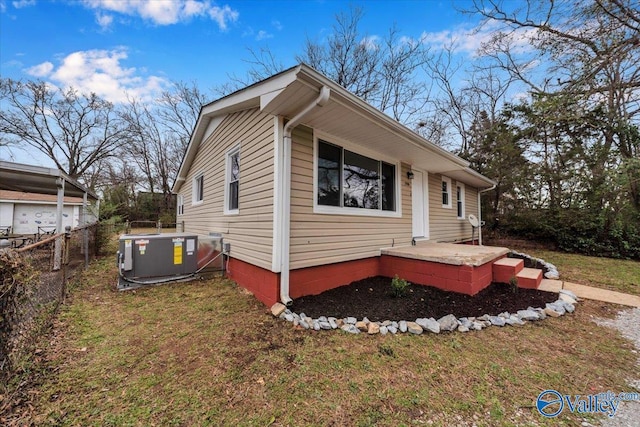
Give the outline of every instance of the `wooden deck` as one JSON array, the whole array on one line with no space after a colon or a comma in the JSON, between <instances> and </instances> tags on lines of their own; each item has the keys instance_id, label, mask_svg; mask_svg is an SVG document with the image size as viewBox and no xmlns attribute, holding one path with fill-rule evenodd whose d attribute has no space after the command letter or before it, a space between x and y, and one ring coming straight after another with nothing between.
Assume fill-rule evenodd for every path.
<instances>
[{"instance_id":1,"label":"wooden deck","mask_svg":"<svg viewBox=\"0 0 640 427\"><path fill-rule=\"evenodd\" d=\"M501 247L467 245L462 244L427 242L421 242L414 246L406 246L381 249L381 255L386 255L451 265L456 265L479 266L503 257L509 252L509 249Z\"/></svg>"}]
</instances>

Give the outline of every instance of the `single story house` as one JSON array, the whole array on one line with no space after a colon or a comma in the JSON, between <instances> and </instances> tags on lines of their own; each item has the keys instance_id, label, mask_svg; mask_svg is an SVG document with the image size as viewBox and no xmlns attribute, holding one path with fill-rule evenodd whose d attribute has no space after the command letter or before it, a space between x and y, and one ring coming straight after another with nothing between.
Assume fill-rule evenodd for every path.
<instances>
[{"instance_id":1,"label":"single story house","mask_svg":"<svg viewBox=\"0 0 640 427\"><path fill-rule=\"evenodd\" d=\"M394 268L383 256L384 248L409 247L426 242L471 242L474 230L468 219L470 213L480 218L480 193L493 187L494 182L469 168L468 162L435 145L365 102L307 65L301 64L206 105L202 109L181 165L173 191L177 196L177 221L185 224L185 231L200 234L221 233L226 243L230 244L228 276L268 305L281 301L289 304L292 298L316 293L374 275L393 273ZM480 230L475 230L477 239L481 241ZM444 281L437 287L448 288Z\"/></svg>"}]
</instances>

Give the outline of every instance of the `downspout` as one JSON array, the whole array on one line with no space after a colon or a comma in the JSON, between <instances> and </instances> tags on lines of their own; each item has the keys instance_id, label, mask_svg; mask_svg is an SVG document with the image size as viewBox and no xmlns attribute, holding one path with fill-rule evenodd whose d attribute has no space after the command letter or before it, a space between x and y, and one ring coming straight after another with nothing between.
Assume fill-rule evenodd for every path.
<instances>
[{"instance_id":1,"label":"downspout","mask_svg":"<svg viewBox=\"0 0 640 427\"><path fill-rule=\"evenodd\" d=\"M283 131L283 149L281 166L282 172L280 205L281 209L281 240L279 245L281 250L280 287L280 298L282 303L289 306L294 302L289 295L290 240L291 170L292 131L302 120L308 113L316 107L322 107L328 102L330 95L330 90L327 86L323 86L320 91L318 98L301 111L285 124Z\"/></svg>"},{"instance_id":2,"label":"downspout","mask_svg":"<svg viewBox=\"0 0 640 427\"><path fill-rule=\"evenodd\" d=\"M492 190L496 188L497 184L494 184L494 185L490 187L483 190L478 191L477 197L478 213L478 245L482 247L482 226L483 222L482 219L481 198L481 194Z\"/></svg>"}]
</instances>

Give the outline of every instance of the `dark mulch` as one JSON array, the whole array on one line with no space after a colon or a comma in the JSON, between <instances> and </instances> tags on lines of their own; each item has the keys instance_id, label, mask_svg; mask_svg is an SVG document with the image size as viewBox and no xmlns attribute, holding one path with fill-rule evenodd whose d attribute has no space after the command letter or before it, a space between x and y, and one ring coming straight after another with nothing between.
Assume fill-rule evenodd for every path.
<instances>
[{"instance_id":1,"label":"dark mulch","mask_svg":"<svg viewBox=\"0 0 640 427\"><path fill-rule=\"evenodd\" d=\"M301 297L295 300L292 309L297 313L304 313L309 317L332 316L339 318L351 316L360 319L366 317L372 321L395 320L413 320L417 318L430 317L437 319L448 314L453 314L458 318L463 317L480 316L484 314L496 315L506 311L512 313L530 307L544 307L546 303L557 300L557 294L549 292L518 288L515 292L511 286L502 284L493 284L474 296L440 290L433 287L411 284L405 297L395 298L391 296L391 278L377 276L365 279L312 296Z\"/></svg>"}]
</instances>

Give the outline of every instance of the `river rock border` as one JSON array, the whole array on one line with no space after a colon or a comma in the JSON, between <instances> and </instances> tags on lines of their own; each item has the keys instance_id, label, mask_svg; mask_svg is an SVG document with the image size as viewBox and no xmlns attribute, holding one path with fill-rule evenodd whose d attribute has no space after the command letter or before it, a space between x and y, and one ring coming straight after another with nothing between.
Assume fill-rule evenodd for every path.
<instances>
[{"instance_id":1,"label":"river rock border","mask_svg":"<svg viewBox=\"0 0 640 427\"><path fill-rule=\"evenodd\" d=\"M466 317L456 318L452 313L437 320L433 318L418 318L413 321L402 320L396 321L387 320L383 321L371 321L366 317L360 320L354 317L341 318L322 316L315 318L310 317L303 313L298 314L290 310L283 304L278 302L271 307L271 312L273 316L291 323L299 329L320 331L325 330L339 330L353 334L366 333L370 335L380 335L404 333L419 335L424 333L459 332L479 331L490 326L502 327L507 326L521 326L528 322L539 321L549 317L555 318L575 311L575 306L579 301L577 296L571 291L563 289L559 291L559 298L555 302L547 303L545 307L532 307L512 313L504 312L497 315L484 314L478 317ZM559 279L558 269L552 264L516 251L511 251L508 256L531 260L543 265L544 277L548 279Z\"/></svg>"},{"instance_id":2,"label":"river rock border","mask_svg":"<svg viewBox=\"0 0 640 427\"><path fill-rule=\"evenodd\" d=\"M520 326L528 322L543 320L548 317L559 317L567 313L573 313L579 298L572 292L564 289L559 291L559 298L555 302L549 303L543 308L536 308L532 307L512 313L504 312L497 315L486 314L478 317L466 317L456 318L452 313L437 320L433 318L419 318L414 321L371 321L365 317L360 320L354 317L339 318L322 316L315 318L310 317L303 313L299 314L291 311L281 303L274 304L271 308L271 313L276 317L292 323L294 327L306 330L341 330L351 334L367 333L371 335L379 334L384 335L388 334L407 333L419 335L425 332L435 333L448 332L468 332L474 330L480 330L492 326L502 327L507 326Z\"/></svg>"}]
</instances>

